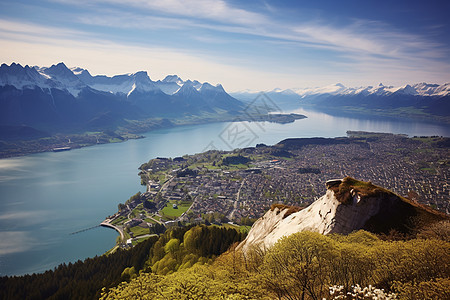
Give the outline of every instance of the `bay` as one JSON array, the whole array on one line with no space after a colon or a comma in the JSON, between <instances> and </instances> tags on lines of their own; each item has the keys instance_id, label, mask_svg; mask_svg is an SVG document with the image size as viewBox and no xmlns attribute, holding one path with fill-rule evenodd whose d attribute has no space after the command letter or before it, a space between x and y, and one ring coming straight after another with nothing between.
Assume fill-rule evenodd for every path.
<instances>
[{"instance_id":1,"label":"bay","mask_svg":"<svg viewBox=\"0 0 450 300\"><path fill-rule=\"evenodd\" d=\"M114 246L117 235L115 231L97 226L105 217L116 212L118 203L123 203L133 194L144 190L137 175L139 166L150 159L157 157L173 157L201 152L212 149L228 150L250 146L254 146L259 143L274 144L286 138L297 137L330 137L345 136L347 130L356 130L380 132L401 133L411 135L429 135L450 136L450 127L446 125L395 120L365 119L333 116L315 111L298 109L297 113L305 114L309 118L286 124L281 124L262 122L233 122L205 124L172 128L152 131L144 134L145 139L133 140L122 143L101 145L57 153L42 153L23 157L0 160L0 275L18 275L40 272L53 268L62 263L68 263L102 254Z\"/></svg>"}]
</instances>

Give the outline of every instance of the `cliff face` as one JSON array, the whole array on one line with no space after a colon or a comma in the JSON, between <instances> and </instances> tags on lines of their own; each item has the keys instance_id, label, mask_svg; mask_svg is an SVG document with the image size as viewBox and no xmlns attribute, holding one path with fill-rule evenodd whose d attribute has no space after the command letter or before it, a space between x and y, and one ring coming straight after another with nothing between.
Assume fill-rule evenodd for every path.
<instances>
[{"instance_id":1,"label":"cliff face","mask_svg":"<svg viewBox=\"0 0 450 300\"><path fill-rule=\"evenodd\" d=\"M247 237L240 245L244 251L255 246L263 249L271 247L279 238L301 231L311 231L323 234L335 233L346 234L356 230L363 229L376 233L388 233L393 229L406 234L420 224L441 220L448 217L437 212L427 209L398 196L391 192L378 187L369 183L358 181L348 177L341 180L328 181L326 194L306 208L292 213L289 208L281 206L274 206L261 218L254 223Z\"/></svg>"}]
</instances>

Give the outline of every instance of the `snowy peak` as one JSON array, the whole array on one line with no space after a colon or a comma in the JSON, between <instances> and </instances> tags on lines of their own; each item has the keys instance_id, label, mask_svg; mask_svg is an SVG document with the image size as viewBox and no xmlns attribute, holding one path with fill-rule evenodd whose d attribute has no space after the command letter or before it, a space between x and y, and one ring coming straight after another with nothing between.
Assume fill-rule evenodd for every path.
<instances>
[{"instance_id":1,"label":"snowy peak","mask_svg":"<svg viewBox=\"0 0 450 300\"><path fill-rule=\"evenodd\" d=\"M147 73L146 71L140 71L138 72L131 75L131 76L133 83L133 90L136 90L142 92L147 92L160 91L160 90L150 78ZM132 91L131 91L127 94L129 95Z\"/></svg>"},{"instance_id":2,"label":"snowy peak","mask_svg":"<svg viewBox=\"0 0 450 300\"><path fill-rule=\"evenodd\" d=\"M200 93L208 92L225 93L226 93L222 86L223 85L217 84L219 85L214 86L206 82L202 84L201 85L199 89L198 89Z\"/></svg>"},{"instance_id":3,"label":"snowy peak","mask_svg":"<svg viewBox=\"0 0 450 300\"><path fill-rule=\"evenodd\" d=\"M181 86L184 82L179 76L175 75L168 75L160 82L167 83L175 83Z\"/></svg>"},{"instance_id":4,"label":"snowy peak","mask_svg":"<svg viewBox=\"0 0 450 300\"><path fill-rule=\"evenodd\" d=\"M323 87L297 89L293 89L297 94L303 97L314 95L328 94L329 95L359 95L366 96L371 95L388 96L394 94L398 94L418 96L443 96L450 95L450 83L442 84L444 85L421 83L411 85L407 84L400 87L386 86L381 83L376 87L371 86L351 88L346 87L340 83Z\"/></svg>"},{"instance_id":5,"label":"snowy peak","mask_svg":"<svg viewBox=\"0 0 450 300\"><path fill-rule=\"evenodd\" d=\"M400 93L408 95L416 95L420 94L416 91L416 89L411 86L408 84L404 86L399 88L395 93Z\"/></svg>"},{"instance_id":6,"label":"snowy peak","mask_svg":"<svg viewBox=\"0 0 450 300\"><path fill-rule=\"evenodd\" d=\"M202 90L214 90L217 88L207 82L206 82L202 84L200 88L200 92Z\"/></svg>"},{"instance_id":7,"label":"snowy peak","mask_svg":"<svg viewBox=\"0 0 450 300\"><path fill-rule=\"evenodd\" d=\"M80 68L76 68L77 74L79 79L92 88L101 91L108 92L114 94L123 94L128 96L135 92L156 92L161 91L150 78L146 71L139 71L135 73L129 74L118 75L111 77L106 76L102 75L93 76L86 70Z\"/></svg>"},{"instance_id":8,"label":"snowy peak","mask_svg":"<svg viewBox=\"0 0 450 300\"><path fill-rule=\"evenodd\" d=\"M298 89L294 89L295 92L301 96L313 95L322 94L331 94L333 95L341 93L345 91L346 87L339 83L323 87L310 88Z\"/></svg>"},{"instance_id":9,"label":"snowy peak","mask_svg":"<svg viewBox=\"0 0 450 300\"><path fill-rule=\"evenodd\" d=\"M178 96L182 95L187 97L198 96L199 94L198 90L195 87L196 83L189 80L185 82L181 87L181 88L174 94Z\"/></svg>"},{"instance_id":10,"label":"snowy peak","mask_svg":"<svg viewBox=\"0 0 450 300\"><path fill-rule=\"evenodd\" d=\"M83 73L83 72L87 72L89 73L88 71L80 67L74 67L70 68L70 69L74 75L78 76L79 75Z\"/></svg>"},{"instance_id":11,"label":"snowy peak","mask_svg":"<svg viewBox=\"0 0 450 300\"><path fill-rule=\"evenodd\" d=\"M23 67L19 64L13 63L9 66L3 63L0 67L0 85L4 86L7 85L11 85L17 88L17 89L21 89L25 87L29 87L38 86L49 87L47 82L49 77L41 74L34 68L27 66Z\"/></svg>"},{"instance_id":12,"label":"snowy peak","mask_svg":"<svg viewBox=\"0 0 450 300\"><path fill-rule=\"evenodd\" d=\"M202 86L198 81L188 81L184 84L178 76L167 77L165 83L161 81L157 82L152 81L146 71L142 71L109 77L104 75L93 76L85 69L78 67L69 69L63 62L49 67L34 67L24 66L14 63L9 66L5 64L0 66L0 100L0 108L2 124L10 126L24 125L53 133L62 132L82 132L86 130L100 131L107 130L116 130L120 125L129 124L128 120L140 120L150 118L177 118L188 115L198 116L203 119L205 111L212 114L221 113L229 113L236 116L241 111L242 103L225 93L216 91L209 96L199 93L198 89ZM172 85L177 93L164 94L158 84ZM223 87L219 86L214 88L222 92ZM205 89L213 87L205 84ZM215 97L216 93L223 97Z\"/></svg>"},{"instance_id":13,"label":"snowy peak","mask_svg":"<svg viewBox=\"0 0 450 300\"><path fill-rule=\"evenodd\" d=\"M151 82L150 77L149 77L147 72L145 71L139 71L131 75L131 77L134 77L135 81L138 82L147 83Z\"/></svg>"},{"instance_id":14,"label":"snowy peak","mask_svg":"<svg viewBox=\"0 0 450 300\"><path fill-rule=\"evenodd\" d=\"M49 68L40 68L39 71L44 74L50 77L53 81L57 83L55 87L68 90L72 95L77 96L82 89L86 87L86 84L83 83L65 64L61 62L56 65L53 65Z\"/></svg>"},{"instance_id":15,"label":"snowy peak","mask_svg":"<svg viewBox=\"0 0 450 300\"><path fill-rule=\"evenodd\" d=\"M73 73L75 75L84 83L88 85L92 82L93 77L88 70L79 67L75 67L70 69Z\"/></svg>"},{"instance_id":16,"label":"snowy peak","mask_svg":"<svg viewBox=\"0 0 450 300\"><path fill-rule=\"evenodd\" d=\"M167 75L163 80L159 80L155 83L164 93L168 95L172 95L176 93L184 83L184 82L179 76L175 75Z\"/></svg>"},{"instance_id":17,"label":"snowy peak","mask_svg":"<svg viewBox=\"0 0 450 300\"><path fill-rule=\"evenodd\" d=\"M77 76L63 63L62 62L52 66L48 68L42 68L41 71L48 75L53 79L66 79L74 81L78 80Z\"/></svg>"},{"instance_id":18,"label":"snowy peak","mask_svg":"<svg viewBox=\"0 0 450 300\"><path fill-rule=\"evenodd\" d=\"M221 84L217 84L215 88L217 91L224 92L225 94L225 91L222 85Z\"/></svg>"},{"instance_id":19,"label":"snowy peak","mask_svg":"<svg viewBox=\"0 0 450 300\"><path fill-rule=\"evenodd\" d=\"M115 94L128 96L138 93L142 94L149 93L153 94L162 93L169 95L181 95L202 98L206 95L199 94L209 93L208 97L214 93L214 95L223 94L231 98L225 91L220 84L214 86L208 83L201 83L197 80L191 81L192 80L183 81L178 75L168 75L162 80L152 81L146 71L140 71L133 73L117 75L110 77L103 75L92 76L89 71L80 67L69 68L62 62L48 67L31 67L27 66L23 67L19 64L13 63L9 66L5 64L1 65L0 70L0 86L12 85L19 89L26 87L55 88L68 91L76 98L84 88L88 87L94 90Z\"/></svg>"}]
</instances>

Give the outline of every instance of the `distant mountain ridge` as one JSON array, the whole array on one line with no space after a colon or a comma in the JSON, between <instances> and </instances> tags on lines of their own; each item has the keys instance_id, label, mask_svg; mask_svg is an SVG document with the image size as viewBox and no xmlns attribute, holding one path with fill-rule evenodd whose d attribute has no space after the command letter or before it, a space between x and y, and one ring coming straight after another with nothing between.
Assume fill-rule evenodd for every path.
<instances>
[{"instance_id":1,"label":"distant mountain ridge","mask_svg":"<svg viewBox=\"0 0 450 300\"><path fill-rule=\"evenodd\" d=\"M31 67L13 63L9 66L5 64L0 65L0 125L11 126L29 126L37 129L51 132L58 131L110 129L124 123L127 119L164 118L176 118L188 115L200 115L204 113L213 114L227 112L232 114L243 109L243 103L232 97L226 92L220 84L216 86L191 80L184 81L176 75L169 75L164 80L152 81L146 71L120 75L110 77L102 75L92 76L88 70L78 67L70 69L62 62L50 67Z\"/></svg>"},{"instance_id":2,"label":"distant mountain ridge","mask_svg":"<svg viewBox=\"0 0 450 300\"><path fill-rule=\"evenodd\" d=\"M314 107L323 111L332 113L341 112L353 114L375 115L387 117L399 117L441 122L450 123L450 83L440 85L436 84L420 83L410 85L407 84L400 87L386 86L380 83L378 86L372 86L353 88L349 88L339 83L330 86L315 88L291 89L284 90L278 89L271 90L263 93L268 97L282 109L288 110L306 106ZM255 98L259 93L255 92L246 91L242 92L231 93L233 96L244 101L249 101Z\"/></svg>"},{"instance_id":3,"label":"distant mountain ridge","mask_svg":"<svg viewBox=\"0 0 450 300\"><path fill-rule=\"evenodd\" d=\"M347 87L340 83L335 84L322 87L304 88L298 88L284 89L276 88L272 90L263 91L264 93L273 95L296 96L303 98L313 95L322 95L326 94L331 95L369 95L374 94L382 96L388 96L396 93L399 94L404 94L418 96L450 96L450 83L440 84L431 84L423 82L410 85L408 84L398 87L384 85L381 83L377 86ZM260 93L260 91L253 91L245 90L232 93L234 95L243 95L248 97Z\"/></svg>"},{"instance_id":4,"label":"distant mountain ridge","mask_svg":"<svg viewBox=\"0 0 450 300\"><path fill-rule=\"evenodd\" d=\"M410 85L408 84L398 87L383 85L381 82L378 86L356 87L357 88L346 87L339 83L329 86L318 88L292 89L293 92L303 97L311 95L325 94L336 95L372 95L389 96L396 93L417 96L446 96L450 95L450 83L446 83L441 85L437 84L419 83ZM281 92L285 92L288 90L280 91Z\"/></svg>"}]
</instances>

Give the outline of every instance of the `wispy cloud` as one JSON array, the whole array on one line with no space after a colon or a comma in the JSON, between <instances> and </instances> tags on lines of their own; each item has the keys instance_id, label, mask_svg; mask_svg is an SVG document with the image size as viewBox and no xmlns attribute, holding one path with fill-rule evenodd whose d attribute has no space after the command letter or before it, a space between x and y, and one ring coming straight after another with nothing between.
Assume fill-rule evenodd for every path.
<instances>
[{"instance_id":1,"label":"wispy cloud","mask_svg":"<svg viewBox=\"0 0 450 300\"><path fill-rule=\"evenodd\" d=\"M44 52L44 43L48 43L50 52L58 59L80 63L83 54L84 66L99 66L98 59L106 64L106 58L113 60L116 70L123 70L128 65L127 72L136 71L131 69L134 65L141 65L140 69L149 66L151 73L159 75L164 64L167 73L178 73L186 77L198 76L201 69L205 78L231 78L221 83L229 82L237 74L205 74L206 70L213 70L212 66L221 66L221 72L226 70L254 75L262 70L261 62L268 66L265 75L281 78L280 73L301 81L307 76L296 73L300 69L311 77L333 78L357 71L361 75L356 79L380 77L389 70L414 70L415 77L437 74L432 78L445 77L450 67L448 48L441 43L432 41L425 35L403 31L383 21L348 19L334 25L329 20L314 18L281 18L283 11L263 2L258 11L240 7L222 0L203 0L183 1L179 0L159 1L132 0L128 1L110 0L47 0L76 7L76 13L70 14L70 9L64 12L71 21L66 28L23 23L19 21L0 21L0 36L9 48L32 43ZM410 74L406 71L402 80L412 80ZM111 73L112 65L101 71ZM131 53L145 57L131 58ZM112 55L118 55L122 60L114 59ZM191 75L184 73L189 67ZM193 68L194 62L202 65ZM284 55L283 51L287 51L291 56ZM69 27L75 23L82 26ZM106 52L101 58L98 53ZM10 52L6 57L14 57ZM254 56L249 49L254 49ZM122 39L125 32L126 40Z\"/></svg>"},{"instance_id":2,"label":"wispy cloud","mask_svg":"<svg viewBox=\"0 0 450 300\"><path fill-rule=\"evenodd\" d=\"M80 5L86 4L93 5L98 4L102 5L107 4L112 4L124 7L133 7L146 10L148 12L153 13L157 12L174 16L180 16L199 19L205 19L216 22L223 22L229 24L239 24L252 25L264 23L266 19L264 15L243 9L234 7L230 5L225 1L219 0L192 0L188 1L178 0L158 0L154 1L138 0L129 0L125 2L120 0L52 0L57 2Z\"/></svg>"},{"instance_id":3,"label":"wispy cloud","mask_svg":"<svg viewBox=\"0 0 450 300\"><path fill-rule=\"evenodd\" d=\"M30 23L14 20L0 20L0 36L8 37L12 39L21 40L23 41L31 39L34 37L40 38L41 37L48 37L54 40L61 38L62 39L85 39L93 36L92 34L79 30L75 30L67 28L63 28L51 26L43 26L38 24Z\"/></svg>"},{"instance_id":4,"label":"wispy cloud","mask_svg":"<svg viewBox=\"0 0 450 300\"><path fill-rule=\"evenodd\" d=\"M380 21L364 20L354 20L346 26L329 26L325 20L287 22L281 18L275 18L267 15L233 7L224 1L218 0L205 0L183 1L179 0L157 1L131 0L126 4L145 10L138 13L129 11L113 10L105 11L103 6L99 12L102 16L85 15L77 18L81 23L126 28L149 29L166 28L184 30L189 27L202 28L223 32L258 36L263 38L276 39L300 43L304 46L341 52L352 52L400 58L407 54L431 58L441 58L448 54L442 45L429 41L426 37L409 33L402 32ZM108 4L123 5L124 1L114 0L91 0L89 4ZM86 0L53 0L68 3L79 3ZM218 24L217 20L224 23Z\"/></svg>"},{"instance_id":5,"label":"wispy cloud","mask_svg":"<svg viewBox=\"0 0 450 300\"><path fill-rule=\"evenodd\" d=\"M226 89L242 89L247 85L255 88L259 84L269 84L274 76L283 77L271 71L264 72L252 70L242 66L243 62L237 59L233 63L233 58L218 59L204 53L191 53L183 49L174 49L163 47L126 44L98 38L94 36L88 37L81 40L73 39L69 29L66 33L63 28L54 29L58 36L56 39L49 36L39 35L39 32L51 32L52 28L39 25L32 26L33 30L29 32L23 32L19 30L13 35L1 31L2 22L0 22L0 55L5 63L19 62L23 64L49 66L62 60L69 66L77 66L88 67L92 74L99 74L114 75L122 73L136 72L138 70L148 70L152 79L162 79L168 74L177 74L183 78L196 79L202 81L207 81L213 84L222 83ZM21 22L13 23L9 22L8 26L22 27ZM256 80L252 82L248 82L249 77Z\"/></svg>"}]
</instances>

